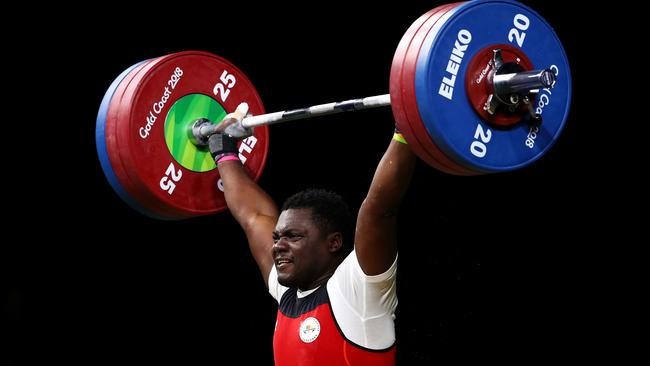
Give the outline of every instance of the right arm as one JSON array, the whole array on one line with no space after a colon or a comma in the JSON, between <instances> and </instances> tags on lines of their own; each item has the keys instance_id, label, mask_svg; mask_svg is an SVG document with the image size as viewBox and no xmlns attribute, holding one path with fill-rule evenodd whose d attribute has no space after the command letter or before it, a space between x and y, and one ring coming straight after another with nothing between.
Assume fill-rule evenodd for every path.
<instances>
[{"instance_id":1,"label":"right arm","mask_svg":"<svg viewBox=\"0 0 650 366\"><path fill-rule=\"evenodd\" d=\"M223 182L226 203L229 209L246 234L250 249L263 277L265 284L268 288L268 279L271 269L274 264L273 258L271 253L273 244L272 233L274 229L279 215L277 206L273 201L248 175L239 161L226 161L217 165Z\"/></svg>"},{"instance_id":2,"label":"right arm","mask_svg":"<svg viewBox=\"0 0 650 366\"><path fill-rule=\"evenodd\" d=\"M277 206L269 196L249 177L238 158L237 140L251 135L252 131L237 125L249 111L247 103L241 103L234 112L227 115L219 126L218 133L210 136L208 143L211 154L215 161L222 161L217 164L223 184L226 202L229 209L246 234L250 249L263 277L265 284L268 288L268 279L271 269L274 264L272 254L273 240L272 233L275 227L279 214Z\"/></svg>"}]
</instances>

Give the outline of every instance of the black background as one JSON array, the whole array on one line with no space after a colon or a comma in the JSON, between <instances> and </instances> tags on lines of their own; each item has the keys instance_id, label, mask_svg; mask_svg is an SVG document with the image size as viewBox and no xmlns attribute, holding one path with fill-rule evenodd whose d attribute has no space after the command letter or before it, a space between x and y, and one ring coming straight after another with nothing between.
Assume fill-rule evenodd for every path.
<instances>
[{"instance_id":1,"label":"black background","mask_svg":"<svg viewBox=\"0 0 650 366\"><path fill-rule=\"evenodd\" d=\"M95 117L104 93L117 74L141 60L190 49L212 52L232 61L254 82L268 112L388 92L388 77L394 49L411 22L440 3L420 1L390 4L338 2L290 4L160 4L141 9L116 4L95 10L61 8L39 28L39 37L25 44L35 55L26 62L40 78L39 97L48 101L45 122L57 124L49 146L37 149L33 159L46 162L20 185L30 191L24 205L12 209L20 227L17 239L11 239L6 263L9 364L34 364L42 359L69 364L222 364L232 357L239 363L272 365L272 338L276 305L265 289L239 226L228 213L175 222L156 221L138 214L121 201L105 180L94 149ZM445 175L419 162L400 217L399 305L397 315L398 359L402 365L463 365L473 362L523 363L582 359L582 340L595 328L585 300L592 288L588 234L598 227L598 211L606 197L595 199L589 188L602 184L598 166L604 163L594 149L598 129L587 98L593 96L591 50L596 41L579 30L587 20L558 1L525 1L551 24L562 41L573 70L573 105L564 131L551 151L531 166L513 172L468 178ZM391 136L394 121L389 107L273 126L267 165L259 183L279 204L292 193L308 187L327 188L341 193L356 211L363 199L375 168ZM70 16L80 10L84 16Z\"/></svg>"}]
</instances>

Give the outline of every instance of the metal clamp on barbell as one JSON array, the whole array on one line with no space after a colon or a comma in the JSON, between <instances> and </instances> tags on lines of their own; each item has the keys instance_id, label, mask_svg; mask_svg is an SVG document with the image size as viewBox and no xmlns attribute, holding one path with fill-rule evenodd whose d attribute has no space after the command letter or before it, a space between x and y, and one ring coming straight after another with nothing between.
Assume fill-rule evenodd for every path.
<instances>
[{"instance_id":1,"label":"metal clamp on barbell","mask_svg":"<svg viewBox=\"0 0 650 366\"><path fill-rule=\"evenodd\" d=\"M510 112L515 112L521 102L525 104L532 120L540 120L542 117L535 113L532 107L531 100L531 96L539 93L540 89L554 87L556 80L556 76L550 68L539 70L524 71L523 67L519 64L515 62L504 63L501 56L501 49L495 49L493 59L491 64L493 68L492 84L493 92L489 95L484 107L484 109L493 116L500 104L506 106Z\"/></svg>"}]
</instances>

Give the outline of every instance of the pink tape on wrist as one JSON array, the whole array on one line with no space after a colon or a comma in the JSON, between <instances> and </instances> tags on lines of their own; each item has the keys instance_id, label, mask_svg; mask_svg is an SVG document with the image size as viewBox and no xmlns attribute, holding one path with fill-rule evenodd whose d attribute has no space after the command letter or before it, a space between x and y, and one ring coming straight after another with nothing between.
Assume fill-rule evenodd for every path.
<instances>
[{"instance_id":1,"label":"pink tape on wrist","mask_svg":"<svg viewBox=\"0 0 650 366\"><path fill-rule=\"evenodd\" d=\"M239 157L236 155L226 155L217 160L217 164L227 161L235 160L239 161Z\"/></svg>"}]
</instances>

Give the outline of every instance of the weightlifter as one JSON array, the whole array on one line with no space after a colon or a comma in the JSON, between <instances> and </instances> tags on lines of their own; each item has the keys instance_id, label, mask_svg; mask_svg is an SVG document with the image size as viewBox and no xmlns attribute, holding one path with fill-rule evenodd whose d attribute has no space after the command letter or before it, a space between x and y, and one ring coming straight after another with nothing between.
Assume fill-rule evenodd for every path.
<instances>
[{"instance_id":1,"label":"weightlifter","mask_svg":"<svg viewBox=\"0 0 650 366\"><path fill-rule=\"evenodd\" d=\"M296 193L285 201L280 211L269 196L246 173L238 157L237 140L252 134L252 130L244 128L240 123L248 111L248 104L242 103L221 122L218 132L209 138L209 147L223 181L228 208L245 232L249 246L271 295L279 304L273 344L275 365L395 365L395 339L394 318L397 302L395 281L397 266L396 217L401 202L410 182L416 159L401 135L396 132L377 168L368 193L358 212L356 231L352 232L352 217L347 205L339 195L328 191L312 189Z\"/></svg>"}]
</instances>

